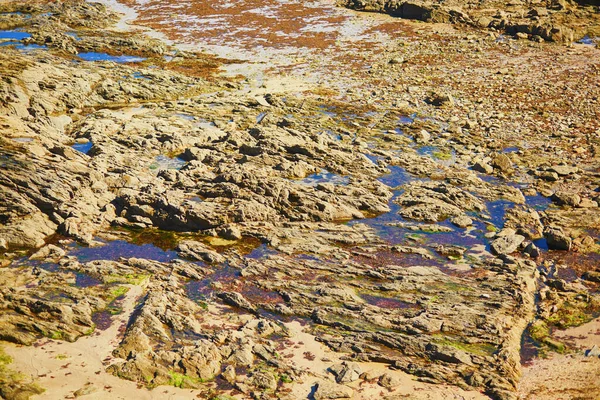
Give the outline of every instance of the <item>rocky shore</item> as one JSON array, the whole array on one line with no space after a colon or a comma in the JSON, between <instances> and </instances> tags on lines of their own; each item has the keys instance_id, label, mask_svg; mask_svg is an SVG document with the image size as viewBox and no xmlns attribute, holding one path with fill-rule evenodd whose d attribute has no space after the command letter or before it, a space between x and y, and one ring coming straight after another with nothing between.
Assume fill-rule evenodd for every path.
<instances>
[{"instance_id":1,"label":"rocky shore","mask_svg":"<svg viewBox=\"0 0 600 400\"><path fill-rule=\"evenodd\" d=\"M343 51L327 61L345 67L335 76L315 66L322 80L287 85L289 78L276 71L257 86L242 76L223 76L222 69L237 61L175 47L138 30L116 30L120 15L98 3L71 1L0 2L0 273L0 397L7 399L50 398L170 398L456 399L576 398L595 399L599 389L597 379L582 379L570 386L561 383L571 375L592 376L600 372L597 324L600 312L600 192L600 71L596 6L569 2L469 5L399 2L344 2L345 7L426 21L416 22L381 16L372 32L389 35L376 46ZM548 365L555 369L547 376L538 370Z\"/></svg>"}]
</instances>

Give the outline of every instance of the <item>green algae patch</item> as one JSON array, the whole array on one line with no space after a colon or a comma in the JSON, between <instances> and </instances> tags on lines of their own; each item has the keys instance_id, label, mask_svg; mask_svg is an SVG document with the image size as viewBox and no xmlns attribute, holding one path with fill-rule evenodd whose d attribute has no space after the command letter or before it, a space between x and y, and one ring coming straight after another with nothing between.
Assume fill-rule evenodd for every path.
<instances>
[{"instance_id":1,"label":"green algae patch","mask_svg":"<svg viewBox=\"0 0 600 400\"><path fill-rule=\"evenodd\" d=\"M31 379L22 374L16 372L10 369L9 366L13 361L11 357L6 354L2 348L0 348L0 398L13 399L27 399L34 395L38 395L44 392L45 390L35 383L30 382Z\"/></svg>"},{"instance_id":2,"label":"green algae patch","mask_svg":"<svg viewBox=\"0 0 600 400\"><path fill-rule=\"evenodd\" d=\"M168 385L183 389L188 388L197 388L199 384L205 383L209 381L204 379L191 377L174 371L168 371L169 378Z\"/></svg>"},{"instance_id":3,"label":"green algae patch","mask_svg":"<svg viewBox=\"0 0 600 400\"><path fill-rule=\"evenodd\" d=\"M104 282L108 284L116 283L125 284L138 285L142 284L145 280L149 278L150 274L127 274L123 275L109 275L104 278Z\"/></svg>"},{"instance_id":4,"label":"green algae patch","mask_svg":"<svg viewBox=\"0 0 600 400\"><path fill-rule=\"evenodd\" d=\"M437 344L450 347L469 353L476 355L483 356L491 356L497 351L497 347L490 343L466 343L457 339L456 340L451 337L446 336L442 335L432 335L436 337L435 342Z\"/></svg>"}]
</instances>

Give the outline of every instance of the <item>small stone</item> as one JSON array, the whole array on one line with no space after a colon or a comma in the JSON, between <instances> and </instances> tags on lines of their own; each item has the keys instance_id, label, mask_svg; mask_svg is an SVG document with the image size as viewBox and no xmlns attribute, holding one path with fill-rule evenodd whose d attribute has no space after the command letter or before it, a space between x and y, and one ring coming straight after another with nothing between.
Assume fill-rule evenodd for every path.
<instances>
[{"instance_id":1,"label":"small stone","mask_svg":"<svg viewBox=\"0 0 600 400\"><path fill-rule=\"evenodd\" d=\"M222 374L222 377L228 382L232 384L235 383L236 379L236 373L235 369L232 365L228 365L225 369Z\"/></svg>"},{"instance_id":2,"label":"small stone","mask_svg":"<svg viewBox=\"0 0 600 400\"><path fill-rule=\"evenodd\" d=\"M390 58L389 64L395 65L402 64L405 62L404 58L402 57L395 57L391 59Z\"/></svg>"},{"instance_id":3,"label":"small stone","mask_svg":"<svg viewBox=\"0 0 600 400\"><path fill-rule=\"evenodd\" d=\"M535 244L531 243L529 243L525 248L523 252L533 258L536 258L540 256L541 255L540 251Z\"/></svg>"},{"instance_id":4,"label":"small stone","mask_svg":"<svg viewBox=\"0 0 600 400\"><path fill-rule=\"evenodd\" d=\"M97 388L91 383L87 383L85 386L79 389L72 394L75 398L88 395L93 393L97 391Z\"/></svg>"}]
</instances>

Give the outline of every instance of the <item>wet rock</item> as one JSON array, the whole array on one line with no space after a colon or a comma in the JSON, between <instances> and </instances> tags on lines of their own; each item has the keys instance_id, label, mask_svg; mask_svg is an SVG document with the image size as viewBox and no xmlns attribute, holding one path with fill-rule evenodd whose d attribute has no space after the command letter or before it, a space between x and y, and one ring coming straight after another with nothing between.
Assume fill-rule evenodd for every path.
<instances>
[{"instance_id":1,"label":"wet rock","mask_svg":"<svg viewBox=\"0 0 600 400\"><path fill-rule=\"evenodd\" d=\"M232 225L228 225L230 226L226 226L222 227L217 231L219 236L227 240L234 240L234 241L242 239L242 235L241 231L238 226Z\"/></svg>"},{"instance_id":2,"label":"wet rock","mask_svg":"<svg viewBox=\"0 0 600 400\"><path fill-rule=\"evenodd\" d=\"M329 382L319 382L316 390L314 394L314 400L325 400L334 399L351 398L353 395L353 390L346 386L333 383Z\"/></svg>"},{"instance_id":3,"label":"wet rock","mask_svg":"<svg viewBox=\"0 0 600 400\"><path fill-rule=\"evenodd\" d=\"M549 249L554 250L561 250L570 251L572 244L572 239L565 234L561 228L553 227L548 227L544 232L544 236L546 239Z\"/></svg>"},{"instance_id":4,"label":"wet rock","mask_svg":"<svg viewBox=\"0 0 600 400\"><path fill-rule=\"evenodd\" d=\"M540 173L539 172L538 177L541 179L550 182L555 182L559 180L560 179L558 174L554 172L549 171L545 171Z\"/></svg>"},{"instance_id":5,"label":"wet rock","mask_svg":"<svg viewBox=\"0 0 600 400\"><path fill-rule=\"evenodd\" d=\"M453 245L440 245L436 247L436 252L443 256L445 256L451 258L461 258L467 250L465 247Z\"/></svg>"},{"instance_id":6,"label":"wet rock","mask_svg":"<svg viewBox=\"0 0 600 400\"><path fill-rule=\"evenodd\" d=\"M256 308L247 300L239 293L235 292L223 292L216 295L227 304L231 306L240 308L249 312L254 313L256 312Z\"/></svg>"},{"instance_id":7,"label":"wet rock","mask_svg":"<svg viewBox=\"0 0 600 400\"><path fill-rule=\"evenodd\" d=\"M539 239L543 237L543 230L544 228L540 218L540 214L536 211L531 209L523 209L519 207L513 207L515 208L508 209L505 214L505 219L504 228L511 228L520 234L531 240Z\"/></svg>"}]
</instances>

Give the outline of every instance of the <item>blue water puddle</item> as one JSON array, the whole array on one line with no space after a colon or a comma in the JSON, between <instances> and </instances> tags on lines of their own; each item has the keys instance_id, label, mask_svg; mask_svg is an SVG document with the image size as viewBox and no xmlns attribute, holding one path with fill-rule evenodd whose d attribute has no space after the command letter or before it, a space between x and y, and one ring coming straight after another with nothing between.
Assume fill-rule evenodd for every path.
<instances>
[{"instance_id":1,"label":"blue water puddle","mask_svg":"<svg viewBox=\"0 0 600 400\"><path fill-rule=\"evenodd\" d=\"M351 226L359 223L367 225L375 229L380 237L385 238L387 242L393 245L403 243L406 239L406 233L412 232L395 226L388 225L393 223L408 222L398 214L402 207L393 201L401 194L401 190L396 189L392 198L388 205L391 210L376 217L350 221L347 224ZM397 166L388 166L390 173L378 178L379 181L392 188L398 188L412 181L417 181L421 179L410 175L404 168ZM364 154L375 164L382 157Z\"/></svg>"},{"instance_id":2,"label":"blue water puddle","mask_svg":"<svg viewBox=\"0 0 600 400\"><path fill-rule=\"evenodd\" d=\"M91 287L101 285L102 283L101 281L85 273L77 272L74 274L76 275L76 279L75 286L81 288Z\"/></svg>"},{"instance_id":3,"label":"blue water puddle","mask_svg":"<svg viewBox=\"0 0 600 400\"><path fill-rule=\"evenodd\" d=\"M183 159L176 157L172 158L162 155L160 155L155 158L155 161L148 167L152 170L166 170L170 169L179 170L184 167L187 163Z\"/></svg>"},{"instance_id":4,"label":"blue water puddle","mask_svg":"<svg viewBox=\"0 0 600 400\"><path fill-rule=\"evenodd\" d=\"M410 175L404 168L397 166L389 166L387 167L390 171L390 173L377 179L380 180L379 181L392 188L396 188L406 184L412 180L418 180L417 178Z\"/></svg>"},{"instance_id":5,"label":"blue water puddle","mask_svg":"<svg viewBox=\"0 0 600 400\"><path fill-rule=\"evenodd\" d=\"M31 34L27 33L28 32L16 31L0 31L0 40L5 40L18 41L26 39L31 37Z\"/></svg>"},{"instance_id":6,"label":"blue water puddle","mask_svg":"<svg viewBox=\"0 0 600 400\"><path fill-rule=\"evenodd\" d=\"M153 260L161 262L170 262L178 257L176 251L166 251L151 244L136 245L122 240L116 240L102 243L106 243L99 247L85 247L77 245L73 246L70 255L76 256L80 262L88 262L100 260L106 260L115 261L121 258L141 258Z\"/></svg>"},{"instance_id":7,"label":"blue water puddle","mask_svg":"<svg viewBox=\"0 0 600 400\"><path fill-rule=\"evenodd\" d=\"M332 110L335 110L336 108L335 106L331 106L321 105L323 106L319 106L320 113L328 116L334 118L332 117L336 117L338 114Z\"/></svg>"},{"instance_id":8,"label":"blue water puddle","mask_svg":"<svg viewBox=\"0 0 600 400\"><path fill-rule=\"evenodd\" d=\"M519 147L507 147L502 150L503 153L515 153L519 151L520 150Z\"/></svg>"},{"instance_id":9,"label":"blue water puddle","mask_svg":"<svg viewBox=\"0 0 600 400\"><path fill-rule=\"evenodd\" d=\"M278 254L279 253L275 250L271 248L266 244L261 244L261 245L254 249L248 254L244 257L254 259L259 259Z\"/></svg>"},{"instance_id":10,"label":"blue water puddle","mask_svg":"<svg viewBox=\"0 0 600 400\"><path fill-rule=\"evenodd\" d=\"M600 41L600 37L591 38L589 35L585 35L584 37L577 42L578 43L586 45L595 45L596 43Z\"/></svg>"},{"instance_id":11,"label":"blue water puddle","mask_svg":"<svg viewBox=\"0 0 600 400\"><path fill-rule=\"evenodd\" d=\"M527 206L531 207L537 211L544 211L549 208L552 204L552 200L539 194L538 194L534 196L525 196Z\"/></svg>"},{"instance_id":12,"label":"blue water puddle","mask_svg":"<svg viewBox=\"0 0 600 400\"><path fill-rule=\"evenodd\" d=\"M132 74L133 78L138 79L150 80L151 79L142 73L140 72L135 72Z\"/></svg>"},{"instance_id":13,"label":"blue water puddle","mask_svg":"<svg viewBox=\"0 0 600 400\"><path fill-rule=\"evenodd\" d=\"M203 199L198 196L195 196L188 198L185 200L196 203L200 203L204 201Z\"/></svg>"},{"instance_id":14,"label":"blue water puddle","mask_svg":"<svg viewBox=\"0 0 600 400\"><path fill-rule=\"evenodd\" d=\"M545 238L541 238L539 239L533 240L533 244L541 250L544 251L549 251L549 248L547 242Z\"/></svg>"},{"instance_id":15,"label":"blue water puddle","mask_svg":"<svg viewBox=\"0 0 600 400\"><path fill-rule=\"evenodd\" d=\"M417 114L415 113L408 116L404 116L404 115L399 117L399 123L402 125L409 125L413 123L415 119Z\"/></svg>"},{"instance_id":16,"label":"blue water puddle","mask_svg":"<svg viewBox=\"0 0 600 400\"><path fill-rule=\"evenodd\" d=\"M341 141L342 139L342 135L334 132L330 130L326 130L321 133L322 134L324 134L332 138L333 140L337 141Z\"/></svg>"},{"instance_id":17,"label":"blue water puddle","mask_svg":"<svg viewBox=\"0 0 600 400\"><path fill-rule=\"evenodd\" d=\"M488 211L490 217L489 221L495 226L500 229L502 229L504 225L505 214L508 209L514 207L515 203L511 201L500 199L501 200L492 201L486 203Z\"/></svg>"},{"instance_id":18,"label":"blue water puddle","mask_svg":"<svg viewBox=\"0 0 600 400\"><path fill-rule=\"evenodd\" d=\"M214 122L203 119L199 119L194 125L201 128L206 129L210 129L216 127L216 125Z\"/></svg>"},{"instance_id":19,"label":"blue water puddle","mask_svg":"<svg viewBox=\"0 0 600 400\"><path fill-rule=\"evenodd\" d=\"M112 56L106 53L92 52L87 52L83 53L79 53L78 57L85 61L95 62L100 61L107 61L119 63L134 63L141 62L146 60L146 58L134 56L121 55L119 56Z\"/></svg>"},{"instance_id":20,"label":"blue water puddle","mask_svg":"<svg viewBox=\"0 0 600 400\"><path fill-rule=\"evenodd\" d=\"M321 172L310 175L296 182L308 186L316 186L322 183L331 183L335 185L348 185L350 180L349 176L342 176L329 172L323 169Z\"/></svg>"},{"instance_id":21,"label":"blue water puddle","mask_svg":"<svg viewBox=\"0 0 600 400\"><path fill-rule=\"evenodd\" d=\"M73 145L72 146L73 149L85 154L89 154L88 153L93 146L93 143L90 141L86 143L80 143L82 144L77 143Z\"/></svg>"},{"instance_id":22,"label":"blue water puddle","mask_svg":"<svg viewBox=\"0 0 600 400\"><path fill-rule=\"evenodd\" d=\"M17 49L24 52L28 52L40 50L48 50L48 47L44 45L30 44L27 45L19 44L14 47Z\"/></svg>"},{"instance_id":23,"label":"blue water puddle","mask_svg":"<svg viewBox=\"0 0 600 400\"><path fill-rule=\"evenodd\" d=\"M176 113L178 114L174 114L178 117L188 121L194 121L195 119L195 117L191 115L183 113Z\"/></svg>"}]
</instances>

